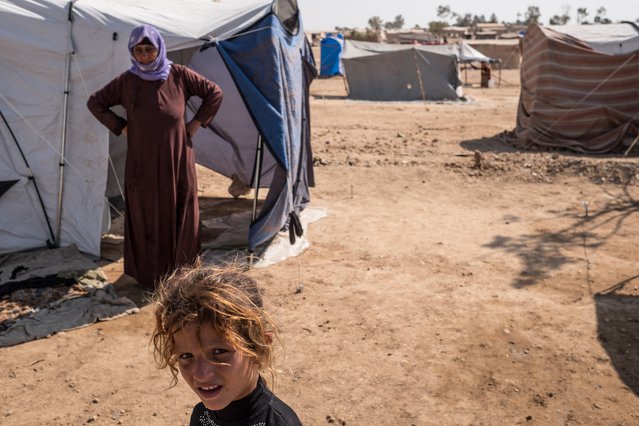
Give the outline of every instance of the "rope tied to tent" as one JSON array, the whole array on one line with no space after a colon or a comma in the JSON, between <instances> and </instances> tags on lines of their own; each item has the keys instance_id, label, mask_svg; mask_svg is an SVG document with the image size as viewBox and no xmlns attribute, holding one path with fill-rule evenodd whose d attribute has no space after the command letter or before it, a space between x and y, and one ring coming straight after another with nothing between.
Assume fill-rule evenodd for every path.
<instances>
[{"instance_id":1,"label":"rope tied to tent","mask_svg":"<svg viewBox=\"0 0 639 426\"><path fill-rule=\"evenodd\" d=\"M0 92L0 97L6 104L33 132L37 134L40 138L57 156L61 156L61 153L50 143L49 143L47 138L41 133L17 110L13 104L11 104ZM89 182L89 179L85 177L70 163L66 164L72 169L83 179L87 182Z\"/></svg>"},{"instance_id":2,"label":"rope tied to tent","mask_svg":"<svg viewBox=\"0 0 639 426\"><path fill-rule=\"evenodd\" d=\"M52 248L56 246L56 239L48 216L44 204L40 191L27 159L13 131L1 110L0 111L0 115L8 130L17 147L24 162L27 170L27 177L29 181L33 182L34 187L50 234L51 240L47 239L46 243L48 248Z\"/></svg>"},{"instance_id":3,"label":"rope tied to tent","mask_svg":"<svg viewBox=\"0 0 639 426\"><path fill-rule=\"evenodd\" d=\"M201 39L204 41L208 42L202 46L201 50L203 50L218 43L220 41L230 40L236 38L253 33L265 30L271 29L271 27L265 27L258 28L248 31L242 32L229 36L227 36L224 34L218 37L216 37L209 35L207 39Z\"/></svg>"},{"instance_id":4,"label":"rope tied to tent","mask_svg":"<svg viewBox=\"0 0 639 426\"><path fill-rule=\"evenodd\" d=\"M594 93L598 90L614 76L618 72L638 55L636 53L632 55L625 61L614 70L602 81L594 88L589 92L581 99L563 114L553 122L545 129L541 128L539 129L540 133L547 137L552 137L549 133L552 128L558 123L562 120L572 111L581 104Z\"/></svg>"},{"instance_id":5,"label":"rope tied to tent","mask_svg":"<svg viewBox=\"0 0 639 426\"><path fill-rule=\"evenodd\" d=\"M420 88L420 92L422 96L422 102L423 100L425 107L426 105L426 96L422 80L421 72L417 58L417 49L413 49L415 65L416 67L417 78L419 83ZM426 109L428 110L427 106Z\"/></svg>"}]
</instances>

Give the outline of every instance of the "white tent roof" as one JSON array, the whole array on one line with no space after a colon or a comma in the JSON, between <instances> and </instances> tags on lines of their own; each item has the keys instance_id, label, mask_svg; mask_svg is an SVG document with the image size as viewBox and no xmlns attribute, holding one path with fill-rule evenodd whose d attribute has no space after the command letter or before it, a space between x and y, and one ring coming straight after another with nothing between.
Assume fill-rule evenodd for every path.
<instances>
[{"instance_id":1,"label":"white tent roof","mask_svg":"<svg viewBox=\"0 0 639 426\"><path fill-rule=\"evenodd\" d=\"M108 160L108 132L88 111L86 104L89 95L130 66L127 42L131 29L144 22L157 27L165 38L168 51L202 44L201 38L226 38L257 21L270 11L273 0L121 0L115 1L93 0L77 0L73 2L58 0L4 0L0 4L0 109L22 149L39 188L48 218L56 231L59 217L61 221L59 245L75 244L82 251L99 256ZM50 234L25 164L7 126L0 120L0 180L20 180L0 198L0 254L43 246ZM61 171L62 140L66 140L62 204L58 202ZM66 62L70 58L68 96L65 96ZM65 98L69 100L65 127ZM73 23L68 19L71 3Z\"/></svg>"},{"instance_id":2,"label":"white tent roof","mask_svg":"<svg viewBox=\"0 0 639 426\"><path fill-rule=\"evenodd\" d=\"M149 24L157 28L162 34L169 50L174 50L197 45L199 39L218 38L222 39L244 27L248 26L267 13L271 9L272 0L118 0L114 1L94 0L43 0L31 1L9 0L0 3L0 13L4 15L0 31L3 41L12 39L23 40L28 37L34 45L48 48L60 52L66 51L67 43L65 37L51 37L53 29L63 25L62 29L66 28L69 3L73 3L75 39L78 43L82 35L80 27L87 29L91 28L94 32L102 30L121 33L127 37L133 27L143 24Z\"/></svg>"},{"instance_id":3,"label":"white tent roof","mask_svg":"<svg viewBox=\"0 0 639 426\"><path fill-rule=\"evenodd\" d=\"M594 25L549 25L548 28L561 33L569 35L583 41L594 49L612 54L623 54L633 52L639 50L639 30L636 26L629 23L616 23L618 24Z\"/></svg>"},{"instance_id":4,"label":"white tent roof","mask_svg":"<svg viewBox=\"0 0 639 426\"><path fill-rule=\"evenodd\" d=\"M490 62L491 59L477 50L467 44L462 42L454 44L440 45L399 44L378 43L347 40L345 49L342 58L351 58L375 55L381 53L402 51L414 49L450 56L454 56L461 62L473 61L482 62Z\"/></svg>"}]
</instances>

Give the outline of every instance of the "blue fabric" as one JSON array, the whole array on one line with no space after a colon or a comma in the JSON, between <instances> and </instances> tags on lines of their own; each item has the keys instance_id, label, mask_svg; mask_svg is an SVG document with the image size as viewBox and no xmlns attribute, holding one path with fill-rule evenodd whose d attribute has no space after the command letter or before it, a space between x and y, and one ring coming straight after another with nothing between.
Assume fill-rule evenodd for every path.
<instances>
[{"instance_id":1,"label":"blue fabric","mask_svg":"<svg viewBox=\"0 0 639 426\"><path fill-rule=\"evenodd\" d=\"M320 50L321 55L320 76L325 77L340 75L344 75L342 62L341 59L343 48L343 40L337 36L328 36L321 41Z\"/></svg>"},{"instance_id":2,"label":"blue fabric","mask_svg":"<svg viewBox=\"0 0 639 426\"><path fill-rule=\"evenodd\" d=\"M310 123L308 115L308 95L310 83L316 71L311 50L300 23L299 30L296 34L288 33L275 14L270 14L240 34L218 43L217 47L227 66L262 137L266 147L272 154L281 169L276 172L267 197L255 222L251 225L249 233L249 249L253 251L256 246L269 240L286 225L290 212L302 210L308 201L308 185L312 180L312 159L310 151Z\"/></svg>"}]
</instances>

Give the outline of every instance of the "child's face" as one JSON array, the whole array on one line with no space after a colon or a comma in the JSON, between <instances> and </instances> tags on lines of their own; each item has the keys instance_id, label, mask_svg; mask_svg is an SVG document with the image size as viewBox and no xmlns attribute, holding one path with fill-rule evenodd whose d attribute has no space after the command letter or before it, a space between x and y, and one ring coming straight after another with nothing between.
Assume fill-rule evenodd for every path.
<instances>
[{"instance_id":1,"label":"child's face","mask_svg":"<svg viewBox=\"0 0 639 426\"><path fill-rule=\"evenodd\" d=\"M184 379L199 397L205 406L211 410L221 410L233 401L243 398L255 389L258 377L257 366L255 362L245 354L234 349L232 345L213 329L212 325L206 324L199 326L193 322L189 322L186 326L173 335L179 370ZM222 365L212 365L211 361L226 364Z\"/></svg>"}]
</instances>

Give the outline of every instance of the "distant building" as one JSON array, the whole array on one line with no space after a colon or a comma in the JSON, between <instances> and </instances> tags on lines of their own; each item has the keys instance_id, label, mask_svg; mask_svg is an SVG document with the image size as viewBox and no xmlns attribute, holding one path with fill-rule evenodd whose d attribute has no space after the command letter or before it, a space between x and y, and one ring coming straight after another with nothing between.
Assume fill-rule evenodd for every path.
<instances>
[{"instance_id":1,"label":"distant building","mask_svg":"<svg viewBox=\"0 0 639 426\"><path fill-rule=\"evenodd\" d=\"M385 42L393 44L437 44L441 43L440 37L426 30L420 29L414 29L410 30L385 30Z\"/></svg>"},{"instance_id":2,"label":"distant building","mask_svg":"<svg viewBox=\"0 0 639 426\"><path fill-rule=\"evenodd\" d=\"M307 31L306 36L312 46L319 46L326 33L324 32L308 32Z\"/></svg>"},{"instance_id":3,"label":"distant building","mask_svg":"<svg viewBox=\"0 0 639 426\"><path fill-rule=\"evenodd\" d=\"M449 26L443 28L443 35L450 39L455 39L466 38L472 34L470 28L461 26Z\"/></svg>"}]
</instances>

